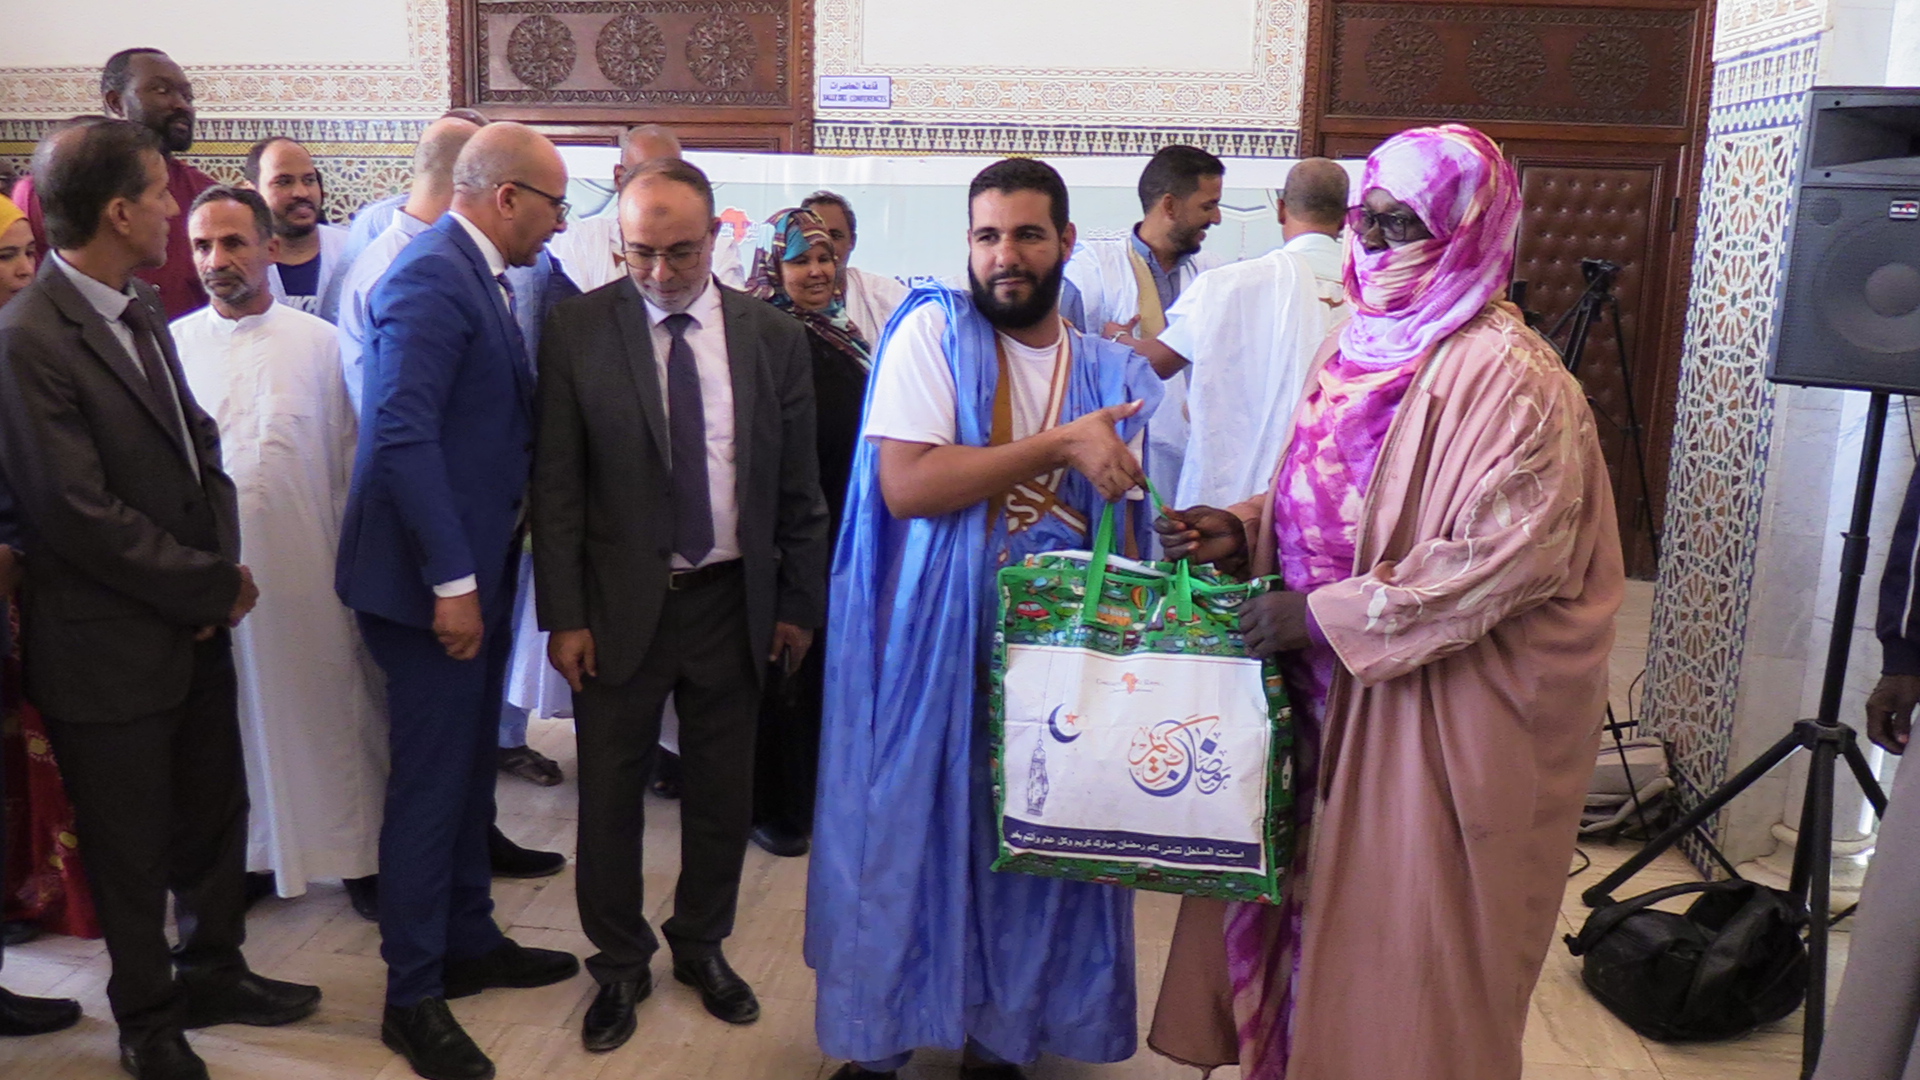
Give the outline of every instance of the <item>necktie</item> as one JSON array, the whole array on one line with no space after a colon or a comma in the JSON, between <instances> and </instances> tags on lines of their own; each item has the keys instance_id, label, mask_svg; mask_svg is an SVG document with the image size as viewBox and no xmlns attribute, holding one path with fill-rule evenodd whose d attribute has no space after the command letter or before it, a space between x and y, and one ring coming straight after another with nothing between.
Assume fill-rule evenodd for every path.
<instances>
[{"instance_id":1,"label":"necktie","mask_svg":"<svg viewBox=\"0 0 1920 1080\"><path fill-rule=\"evenodd\" d=\"M153 319L142 302L135 298L123 310L119 318L131 331L135 343L137 358L165 416L178 426L180 413L176 388L157 346ZM183 430L175 433L183 435Z\"/></svg>"},{"instance_id":2,"label":"necktie","mask_svg":"<svg viewBox=\"0 0 1920 1080\"><path fill-rule=\"evenodd\" d=\"M712 549L714 540L711 502L708 484L706 430L699 375L693 352L685 334L693 318L683 312L670 315L663 322L671 336L667 368L671 466L671 486L675 552L695 567Z\"/></svg>"},{"instance_id":3,"label":"necktie","mask_svg":"<svg viewBox=\"0 0 1920 1080\"><path fill-rule=\"evenodd\" d=\"M506 272L496 275L495 279L505 294L507 306L511 317L517 322L518 318L515 293Z\"/></svg>"}]
</instances>

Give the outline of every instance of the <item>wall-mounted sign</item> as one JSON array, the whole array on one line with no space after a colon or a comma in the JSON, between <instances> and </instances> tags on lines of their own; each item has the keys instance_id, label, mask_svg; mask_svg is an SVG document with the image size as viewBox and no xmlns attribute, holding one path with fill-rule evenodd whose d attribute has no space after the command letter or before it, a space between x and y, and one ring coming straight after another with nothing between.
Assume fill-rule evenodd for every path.
<instances>
[{"instance_id":1,"label":"wall-mounted sign","mask_svg":"<svg viewBox=\"0 0 1920 1080\"><path fill-rule=\"evenodd\" d=\"M887 76L840 76L824 75L819 77L819 108L870 109L891 109L891 78Z\"/></svg>"}]
</instances>

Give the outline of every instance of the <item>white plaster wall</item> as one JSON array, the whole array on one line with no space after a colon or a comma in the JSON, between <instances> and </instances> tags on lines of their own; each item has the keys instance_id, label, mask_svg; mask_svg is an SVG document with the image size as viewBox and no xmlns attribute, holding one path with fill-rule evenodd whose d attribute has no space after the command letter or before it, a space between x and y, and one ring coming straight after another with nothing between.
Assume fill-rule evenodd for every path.
<instances>
[{"instance_id":1,"label":"white plaster wall","mask_svg":"<svg viewBox=\"0 0 1920 1080\"><path fill-rule=\"evenodd\" d=\"M1041 5L1028 0L979 0L963 6L867 0L861 58L867 65L901 72L988 68L1006 71L1159 72L1191 74L1254 74L1255 0L1183 0L1179 7L1177 31L1142 33L1143 28L1164 25L1169 8L1159 0L1055 0Z\"/></svg>"},{"instance_id":2,"label":"white plaster wall","mask_svg":"<svg viewBox=\"0 0 1920 1080\"><path fill-rule=\"evenodd\" d=\"M43 4L0 0L8 28L0 37L0 118L52 118L99 110L99 69L110 55L127 47L148 46L168 51L192 76L202 117L308 117L321 119L430 118L446 108L450 93L445 0L331 0L320 6L304 0L254 0L238 5L212 0L174 0L162 6L130 0L60 0Z\"/></svg>"},{"instance_id":3,"label":"white plaster wall","mask_svg":"<svg viewBox=\"0 0 1920 1080\"><path fill-rule=\"evenodd\" d=\"M407 6L394 0L328 0L324 18L308 0L255 0L240 7L224 0L169 0L164 20L153 19L154 5L130 0L60 0L52 4L7 3L7 32L0 36L0 68L98 67L110 54L129 46L157 46L187 67L398 64L408 60Z\"/></svg>"},{"instance_id":4,"label":"white plaster wall","mask_svg":"<svg viewBox=\"0 0 1920 1080\"><path fill-rule=\"evenodd\" d=\"M1894 0L1892 17L1890 21L1888 56L1886 75L1888 85L1920 86L1920 0Z\"/></svg>"},{"instance_id":5,"label":"white plaster wall","mask_svg":"<svg viewBox=\"0 0 1920 1080\"><path fill-rule=\"evenodd\" d=\"M1008 125L1134 125L1160 127L1297 129L1300 121L1308 0L1099 0L980 0L964 5L941 5L919 0L815 0L815 54L817 75L890 78L892 106L881 109L817 108L822 122Z\"/></svg>"}]
</instances>

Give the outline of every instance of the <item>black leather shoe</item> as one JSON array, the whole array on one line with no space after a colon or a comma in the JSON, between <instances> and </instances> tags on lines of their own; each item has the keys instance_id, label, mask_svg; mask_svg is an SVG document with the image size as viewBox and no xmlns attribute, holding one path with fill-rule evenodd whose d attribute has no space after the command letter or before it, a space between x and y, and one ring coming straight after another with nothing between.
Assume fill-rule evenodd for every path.
<instances>
[{"instance_id":1,"label":"black leather shoe","mask_svg":"<svg viewBox=\"0 0 1920 1080\"><path fill-rule=\"evenodd\" d=\"M275 875L271 872L246 872L245 877L245 886L244 899L245 907L249 910L260 901L273 895L276 890Z\"/></svg>"},{"instance_id":2,"label":"black leather shoe","mask_svg":"<svg viewBox=\"0 0 1920 1080\"><path fill-rule=\"evenodd\" d=\"M756 845L773 855L781 857L798 857L807 855L810 850L810 842L808 837L790 832L776 825L764 824L753 827L751 838Z\"/></svg>"},{"instance_id":3,"label":"black leather shoe","mask_svg":"<svg viewBox=\"0 0 1920 1080\"><path fill-rule=\"evenodd\" d=\"M673 966L675 980L696 987L706 1009L716 1017L733 1024L747 1024L759 1019L760 1006L751 988L729 965L720 950L684 959L676 957Z\"/></svg>"},{"instance_id":4,"label":"black leather shoe","mask_svg":"<svg viewBox=\"0 0 1920 1080\"><path fill-rule=\"evenodd\" d=\"M583 1046L590 1052L601 1053L614 1050L629 1040L636 1028L635 1008L652 992L652 976L648 973L638 979L613 981L602 985L585 1015L582 1030Z\"/></svg>"},{"instance_id":5,"label":"black leather shoe","mask_svg":"<svg viewBox=\"0 0 1920 1080\"><path fill-rule=\"evenodd\" d=\"M557 874L565 867L566 859L562 853L537 851L519 846L509 839L495 826L490 830L489 847L492 874L497 877L518 878L538 878Z\"/></svg>"},{"instance_id":6,"label":"black leather shoe","mask_svg":"<svg viewBox=\"0 0 1920 1080\"><path fill-rule=\"evenodd\" d=\"M429 998L410 1006L387 1005L384 1012L381 1037L387 1047L405 1058L416 1073L427 1080L491 1080L496 1073L493 1064L453 1017L444 999Z\"/></svg>"},{"instance_id":7,"label":"black leather shoe","mask_svg":"<svg viewBox=\"0 0 1920 1080\"><path fill-rule=\"evenodd\" d=\"M316 986L270 979L252 972L246 972L235 978L210 985L199 980L182 980L186 1000L184 1028L201 1028L223 1024L242 1024L256 1026L278 1026L302 1019L317 1010L322 991Z\"/></svg>"},{"instance_id":8,"label":"black leather shoe","mask_svg":"<svg viewBox=\"0 0 1920 1080\"><path fill-rule=\"evenodd\" d=\"M830 1080L860 1080L865 1077L869 1080L897 1080L898 1072L892 1070L881 1072L861 1069L849 1061L833 1074Z\"/></svg>"},{"instance_id":9,"label":"black leather shoe","mask_svg":"<svg viewBox=\"0 0 1920 1080\"><path fill-rule=\"evenodd\" d=\"M120 1048L120 1063L123 1070L138 1080L208 1080L209 1076L206 1066L178 1030L144 1039L137 1045L122 1041Z\"/></svg>"},{"instance_id":10,"label":"black leather shoe","mask_svg":"<svg viewBox=\"0 0 1920 1080\"><path fill-rule=\"evenodd\" d=\"M509 939L490 953L480 957L462 960L448 959L444 964L442 980L445 996L448 1000L472 995L490 988L531 988L562 982L578 973L580 965L576 957L564 951L524 947Z\"/></svg>"},{"instance_id":11,"label":"black leather shoe","mask_svg":"<svg viewBox=\"0 0 1920 1080\"><path fill-rule=\"evenodd\" d=\"M682 773L679 755L661 748L656 758L653 778L650 788L654 794L664 799L677 800L681 797L682 785Z\"/></svg>"},{"instance_id":12,"label":"black leather shoe","mask_svg":"<svg viewBox=\"0 0 1920 1080\"><path fill-rule=\"evenodd\" d=\"M0 923L0 945L11 948L29 943L40 937L42 932L37 924L29 920L18 920Z\"/></svg>"},{"instance_id":13,"label":"black leather shoe","mask_svg":"<svg viewBox=\"0 0 1920 1080\"><path fill-rule=\"evenodd\" d=\"M353 910L367 921L378 921L378 874L343 880Z\"/></svg>"},{"instance_id":14,"label":"black leather shoe","mask_svg":"<svg viewBox=\"0 0 1920 1080\"><path fill-rule=\"evenodd\" d=\"M0 988L0 1036L27 1036L50 1033L70 1027L78 1021L81 1015L81 1007L77 1001L69 999L31 997L17 994Z\"/></svg>"},{"instance_id":15,"label":"black leather shoe","mask_svg":"<svg viewBox=\"0 0 1920 1080\"><path fill-rule=\"evenodd\" d=\"M564 779L563 771L556 762L528 746L499 748L498 764L501 771L544 787L558 786Z\"/></svg>"}]
</instances>

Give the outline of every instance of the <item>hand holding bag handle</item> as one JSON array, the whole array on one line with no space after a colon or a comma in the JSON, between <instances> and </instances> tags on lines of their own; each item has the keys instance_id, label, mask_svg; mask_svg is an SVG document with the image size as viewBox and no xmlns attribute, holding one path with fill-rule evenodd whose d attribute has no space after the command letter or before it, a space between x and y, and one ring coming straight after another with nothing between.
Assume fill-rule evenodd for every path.
<instances>
[{"instance_id":1,"label":"hand holding bag handle","mask_svg":"<svg viewBox=\"0 0 1920 1080\"><path fill-rule=\"evenodd\" d=\"M1096 622L1099 598L1102 594L1112 553L1115 527L1115 503L1109 502L1104 505L1099 523L1096 530L1087 572L1084 580L1087 600L1082 607L1079 618L1084 625ZM1194 588L1190 560L1182 558L1175 563L1171 595L1180 621L1190 621L1192 617L1192 596ZM1150 481L1145 489L1154 514L1158 516L1164 506ZM1241 586L1228 586L1218 591L1228 591Z\"/></svg>"}]
</instances>

